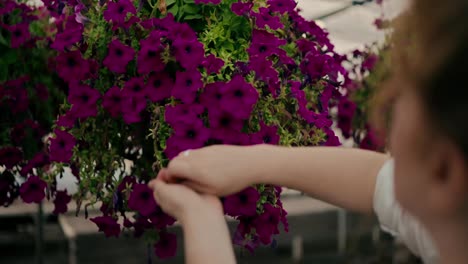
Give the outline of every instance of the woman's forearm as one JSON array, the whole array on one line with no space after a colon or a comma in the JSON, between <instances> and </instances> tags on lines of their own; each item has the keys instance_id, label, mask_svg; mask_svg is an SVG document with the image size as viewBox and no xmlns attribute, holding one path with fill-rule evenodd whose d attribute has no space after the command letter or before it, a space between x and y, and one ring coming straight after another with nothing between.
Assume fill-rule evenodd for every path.
<instances>
[{"instance_id":1,"label":"woman's forearm","mask_svg":"<svg viewBox=\"0 0 468 264\"><path fill-rule=\"evenodd\" d=\"M194 210L192 214L186 217L182 221L185 243L185 258L187 264L195 264L218 263L234 264L236 262L233 250L232 243L224 216L220 213L204 212L202 208L199 210Z\"/></svg>"},{"instance_id":2,"label":"woman's forearm","mask_svg":"<svg viewBox=\"0 0 468 264\"><path fill-rule=\"evenodd\" d=\"M356 149L317 147L291 148L268 146L261 146L256 150L260 169L255 183L266 183L278 185L302 191L313 197L347 209L371 214L376 178L378 172L388 158L387 155L374 152Z\"/></svg>"}]
</instances>

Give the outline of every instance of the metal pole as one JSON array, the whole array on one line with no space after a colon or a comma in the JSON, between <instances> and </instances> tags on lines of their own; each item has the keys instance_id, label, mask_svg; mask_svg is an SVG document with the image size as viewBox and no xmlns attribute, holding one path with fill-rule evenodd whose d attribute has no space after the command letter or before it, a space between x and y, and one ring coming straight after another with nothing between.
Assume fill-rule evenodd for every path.
<instances>
[{"instance_id":1,"label":"metal pole","mask_svg":"<svg viewBox=\"0 0 468 264\"><path fill-rule=\"evenodd\" d=\"M36 260L36 264L43 264L43 226L44 222L43 211L43 204L41 201L38 205L38 210L35 221L36 230L35 234Z\"/></svg>"},{"instance_id":2,"label":"metal pole","mask_svg":"<svg viewBox=\"0 0 468 264\"><path fill-rule=\"evenodd\" d=\"M346 250L347 245L347 214L345 210L343 209L339 209L338 212L338 228L337 233L338 247L338 253L340 254L344 254Z\"/></svg>"}]
</instances>

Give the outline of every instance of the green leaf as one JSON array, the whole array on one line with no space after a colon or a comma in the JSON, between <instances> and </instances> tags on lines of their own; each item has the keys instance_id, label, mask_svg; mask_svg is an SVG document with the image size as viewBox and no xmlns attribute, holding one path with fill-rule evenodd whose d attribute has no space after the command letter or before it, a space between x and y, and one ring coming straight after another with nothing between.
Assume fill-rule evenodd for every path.
<instances>
[{"instance_id":1,"label":"green leaf","mask_svg":"<svg viewBox=\"0 0 468 264\"><path fill-rule=\"evenodd\" d=\"M200 14L191 14L184 17L185 20L189 20L200 19L204 17Z\"/></svg>"},{"instance_id":2,"label":"green leaf","mask_svg":"<svg viewBox=\"0 0 468 264\"><path fill-rule=\"evenodd\" d=\"M168 9L168 12L172 13L174 16L178 16L177 15L179 11L179 6L175 5L172 6L172 7Z\"/></svg>"},{"instance_id":3,"label":"green leaf","mask_svg":"<svg viewBox=\"0 0 468 264\"><path fill-rule=\"evenodd\" d=\"M174 4L175 2L176 4L176 0L166 0L166 6L168 7Z\"/></svg>"},{"instance_id":4,"label":"green leaf","mask_svg":"<svg viewBox=\"0 0 468 264\"><path fill-rule=\"evenodd\" d=\"M200 10L199 6L192 4L187 4L189 5L184 5L182 8L182 12L190 14L196 14L200 15L199 12Z\"/></svg>"}]
</instances>

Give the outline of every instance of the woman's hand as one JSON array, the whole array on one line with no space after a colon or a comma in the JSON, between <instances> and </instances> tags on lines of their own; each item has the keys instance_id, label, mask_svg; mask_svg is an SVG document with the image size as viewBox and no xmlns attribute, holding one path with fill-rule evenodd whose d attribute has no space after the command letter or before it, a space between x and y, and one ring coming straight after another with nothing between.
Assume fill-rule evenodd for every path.
<instances>
[{"instance_id":1,"label":"woman's hand","mask_svg":"<svg viewBox=\"0 0 468 264\"><path fill-rule=\"evenodd\" d=\"M202 194L197 193L188 187L181 184L174 184L166 182L167 176L167 169L162 169L157 178L149 183L149 187L153 189L155 199L164 211L178 220L182 222L187 219L202 212L212 214L223 215L223 209L219 198L212 195Z\"/></svg>"},{"instance_id":2,"label":"woman's hand","mask_svg":"<svg viewBox=\"0 0 468 264\"><path fill-rule=\"evenodd\" d=\"M238 192L251 185L259 182L259 178L266 173L265 169L271 167L271 160L268 159L269 150L270 146L251 146L247 147L231 146L223 146L212 146L197 150L190 150L182 153L171 161L168 166L166 178L167 182L178 182L200 192L223 196Z\"/></svg>"}]
</instances>

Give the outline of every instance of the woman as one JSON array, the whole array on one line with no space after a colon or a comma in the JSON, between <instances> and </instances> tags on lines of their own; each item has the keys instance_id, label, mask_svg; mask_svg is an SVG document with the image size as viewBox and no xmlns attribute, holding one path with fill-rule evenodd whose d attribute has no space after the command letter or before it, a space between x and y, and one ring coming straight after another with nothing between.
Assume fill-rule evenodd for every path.
<instances>
[{"instance_id":1,"label":"woman","mask_svg":"<svg viewBox=\"0 0 468 264\"><path fill-rule=\"evenodd\" d=\"M255 146L247 147L217 146L186 152L174 159L151 185L155 192L155 198L167 212L181 221L186 236L186 255L188 263L234 263L235 261L220 202L211 195L223 196L237 192L252 184L265 183L284 186L302 191L312 196L347 209L376 214L384 229L400 237L411 249L428 263L468 263L468 121L468 111L466 79L468 75L468 0L414 0L407 20L402 28L407 28L411 34L411 47L404 47L402 43L397 43L396 51L410 50L409 56L399 56L391 85L396 92L390 139L391 158L385 155L361 150L336 148L287 148L271 146ZM182 181L183 185L172 183Z\"/></svg>"}]
</instances>

